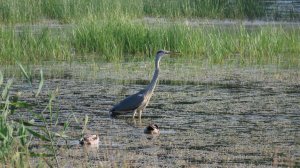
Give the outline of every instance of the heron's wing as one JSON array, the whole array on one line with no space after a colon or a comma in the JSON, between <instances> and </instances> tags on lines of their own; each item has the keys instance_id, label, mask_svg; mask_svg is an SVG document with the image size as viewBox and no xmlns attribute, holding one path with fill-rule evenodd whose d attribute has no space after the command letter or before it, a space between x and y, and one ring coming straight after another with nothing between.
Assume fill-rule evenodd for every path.
<instances>
[{"instance_id":1,"label":"heron's wing","mask_svg":"<svg viewBox=\"0 0 300 168\"><path fill-rule=\"evenodd\" d=\"M137 93L126 98L119 103L114 106L110 111L113 112L119 112L123 111L125 112L129 111L133 111L139 107L140 106L141 106L145 98L144 99L144 94L141 94L140 92L138 93Z\"/></svg>"}]
</instances>

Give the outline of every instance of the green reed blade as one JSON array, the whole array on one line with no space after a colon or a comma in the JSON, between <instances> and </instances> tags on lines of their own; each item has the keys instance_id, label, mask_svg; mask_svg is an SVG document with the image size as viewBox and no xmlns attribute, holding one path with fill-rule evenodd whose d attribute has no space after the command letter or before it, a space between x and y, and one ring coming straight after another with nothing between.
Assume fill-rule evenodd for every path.
<instances>
[{"instance_id":1,"label":"green reed blade","mask_svg":"<svg viewBox=\"0 0 300 168\"><path fill-rule=\"evenodd\" d=\"M40 73L40 81L38 89L35 95L36 98L40 93L43 86L44 82L43 72L41 68Z\"/></svg>"},{"instance_id":2,"label":"green reed blade","mask_svg":"<svg viewBox=\"0 0 300 168\"><path fill-rule=\"evenodd\" d=\"M31 129L27 127L26 126L26 130L34 136L44 141L49 141L51 140L47 137Z\"/></svg>"},{"instance_id":3,"label":"green reed blade","mask_svg":"<svg viewBox=\"0 0 300 168\"><path fill-rule=\"evenodd\" d=\"M0 70L0 87L3 83L4 78L2 72Z\"/></svg>"},{"instance_id":4,"label":"green reed blade","mask_svg":"<svg viewBox=\"0 0 300 168\"><path fill-rule=\"evenodd\" d=\"M21 69L22 70L22 74L23 74L30 85L31 87L32 85L32 78L26 71L22 65L23 64L17 63Z\"/></svg>"},{"instance_id":5,"label":"green reed blade","mask_svg":"<svg viewBox=\"0 0 300 168\"><path fill-rule=\"evenodd\" d=\"M3 91L2 92L2 100L5 100L7 98L9 91L10 88L13 82L12 78L11 80L10 78L7 82L7 83Z\"/></svg>"}]
</instances>

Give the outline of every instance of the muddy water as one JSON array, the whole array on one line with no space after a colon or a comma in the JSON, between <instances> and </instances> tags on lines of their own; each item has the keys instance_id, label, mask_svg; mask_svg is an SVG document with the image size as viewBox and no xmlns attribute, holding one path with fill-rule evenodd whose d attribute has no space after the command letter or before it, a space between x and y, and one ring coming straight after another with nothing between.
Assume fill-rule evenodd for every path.
<instances>
[{"instance_id":1,"label":"muddy water","mask_svg":"<svg viewBox=\"0 0 300 168\"><path fill-rule=\"evenodd\" d=\"M47 92L58 88L58 96L54 103L54 110L59 112L59 126L67 120L71 122L70 127L67 133L70 137L67 141L67 145L62 141L59 155L60 164L66 167L98 166L127 167L200 167L231 166L246 167L259 166L263 167L282 166L299 166L300 151L299 146L300 140L300 72L296 70L280 70L272 68L261 69L245 68L199 68L195 66L183 67L179 65L163 65L160 83L156 89L153 98L143 114L142 120L132 119L131 115L121 116L115 119L109 118L108 111L114 103L146 86L148 79L152 75L151 64L136 63L135 69L132 65L104 66L79 66L75 67L71 66L60 72L60 76L49 75L45 83L41 98L37 101L32 99L30 88L20 81L15 82L14 90L18 89L23 91L22 99L32 103L36 112L41 111L48 99ZM98 148L89 148L81 147L78 143L82 129L84 115L88 115L89 119L86 132L100 134L100 143ZM144 135L142 130L150 123L155 123L160 126L161 134L155 137ZM78 123L74 119L71 114L77 117Z\"/></svg>"}]
</instances>

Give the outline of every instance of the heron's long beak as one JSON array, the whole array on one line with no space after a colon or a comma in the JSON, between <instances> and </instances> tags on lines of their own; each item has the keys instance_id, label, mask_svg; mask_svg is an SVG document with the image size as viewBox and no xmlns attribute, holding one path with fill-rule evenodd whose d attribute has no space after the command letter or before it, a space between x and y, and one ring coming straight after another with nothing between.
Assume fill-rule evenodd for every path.
<instances>
[{"instance_id":1,"label":"heron's long beak","mask_svg":"<svg viewBox=\"0 0 300 168\"><path fill-rule=\"evenodd\" d=\"M169 51L167 54L173 55L180 54L180 52L176 51Z\"/></svg>"}]
</instances>

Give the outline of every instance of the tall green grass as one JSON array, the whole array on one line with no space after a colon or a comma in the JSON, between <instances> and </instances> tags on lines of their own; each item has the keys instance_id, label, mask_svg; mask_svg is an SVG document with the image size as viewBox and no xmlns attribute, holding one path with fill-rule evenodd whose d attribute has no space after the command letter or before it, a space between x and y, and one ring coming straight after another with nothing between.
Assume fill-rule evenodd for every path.
<instances>
[{"instance_id":1,"label":"tall green grass","mask_svg":"<svg viewBox=\"0 0 300 168\"><path fill-rule=\"evenodd\" d=\"M187 0L183 1L177 0L168 0L164 1L156 0L144 0L144 10L143 10L146 15L164 17L194 17L215 18L222 19L226 18L243 19L253 19L261 17L265 15L264 3L263 1L249 0Z\"/></svg>"},{"instance_id":2,"label":"tall green grass","mask_svg":"<svg viewBox=\"0 0 300 168\"><path fill-rule=\"evenodd\" d=\"M70 122L66 120L64 128L58 128L57 124L58 118L58 114L53 112L52 106L58 91L54 91L49 94L49 102L43 110L40 113L32 112L31 103L23 100L21 92L13 93L11 92L13 85L13 79L8 79L4 86L2 73L0 71L0 89L1 93L0 102L0 157L1 167L31 167L33 158L34 159L39 161L34 166L43 167L47 166L52 167L58 167L61 165L58 161L58 142L61 140L66 138L65 132ZM41 70L41 77L39 87L35 95L37 99L43 84L43 74ZM21 65L20 66L27 81L30 81L31 77ZM41 150L33 150L31 146L37 143L39 144L40 148L45 149L45 152ZM35 123L35 119L42 122ZM31 82L29 82L30 86Z\"/></svg>"},{"instance_id":3,"label":"tall green grass","mask_svg":"<svg viewBox=\"0 0 300 168\"><path fill-rule=\"evenodd\" d=\"M131 18L138 18L147 16L180 18L184 17L193 18L211 18L222 19L226 18L235 19L257 19L267 17L266 8L275 2L252 0L166 0L162 1L158 0L91 0L75 0L77 1L69 0L1 0L0 7L0 23L8 24L12 24L28 22L31 23L36 22L40 22L44 20L57 20L62 23L70 23L77 22L89 16L97 17L98 19L111 18L118 18L122 17ZM288 19L297 19L300 15L296 13L292 13ZM279 16L278 12L274 11L274 18Z\"/></svg>"},{"instance_id":4,"label":"tall green grass","mask_svg":"<svg viewBox=\"0 0 300 168\"><path fill-rule=\"evenodd\" d=\"M100 19L106 18L123 17L135 17L141 14L142 5L142 1L136 0L92 0L88 1L84 0L79 0L75 1L71 0L17 0L13 1L7 0L2 0L0 4L0 23L8 24L12 24L28 22L40 22L44 20L57 20L63 23L68 23L77 21L90 16L97 17Z\"/></svg>"},{"instance_id":5,"label":"tall green grass","mask_svg":"<svg viewBox=\"0 0 300 168\"><path fill-rule=\"evenodd\" d=\"M156 25L152 25L140 22L123 19L117 19L113 21L103 20L98 20L95 18L89 18L71 29L66 29L58 33L48 29L41 29L41 31L36 31L29 28L19 32L12 29L6 29L2 28L0 32L0 60L1 64L13 64L17 61L22 63L31 64L41 64L46 61L71 61L75 60L90 61L111 61L130 60L134 57L144 59L145 57L151 57L159 49L166 49L180 51L184 58L190 58L207 61L212 64L221 64L230 63L244 65L269 64L273 64L281 66L299 66L300 39L299 35L300 31L299 27L289 28L284 28L280 26L263 26L249 29L242 25L233 26L229 28L216 27L212 26L192 26L179 23L176 24L168 22Z\"/></svg>"},{"instance_id":6,"label":"tall green grass","mask_svg":"<svg viewBox=\"0 0 300 168\"><path fill-rule=\"evenodd\" d=\"M96 52L99 57L104 57L109 59L114 58L125 58L127 54L139 56L149 56L148 51L154 52L161 48L180 51L185 58L190 58L202 60L207 60L213 64L222 64L231 62L244 65L263 64L290 65L299 66L299 60L298 55L300 44L299 36L300 28L289 29L285 29L281 27L275 27L269 26L252 29L248 29L244 26L237 26L229 29L217 27L195 27L182 24L168 24L156 26L152 26L140 23L132 23L124 21L108 22L87 21L75 29L74 36L73 45L77 51L84 53L92 53Z\"/></svg>"},{"instance_id":7,"label":"tall green grass","mask_svg":"<svg viewBox=\"0 0 300 168\"><path fill-rule=\"evenodd\" d=\"M60 36L54 35L46 28L41 30L41 32L38 32L33 29L26 28L21 31L17 31L13 29L8 29L2 28L0 31L0 60L1 64L8 64L16 61L28 64L35 64L40 63L41 60L48 61L57 60L55 61L61 60L65 60L70 57L69 48L67 39Z\"/></svg>"},{"instance_id":8,"label":"tall green grass","mask_svg":"<svg viewBox=\"0 0 300 168\"><path fill-rule=\"evenodd\" d=\"M244 65L261 64L272 64L288 66L299 66L299 60L296 55L299 51L299 27L285 29L279 26L274 27L270 26L259 27L249 31L245 26L230 27L232 29L213 27L200 27L181 24L165 23L154 25L142 23L137 18L148 16L177 18L186 17L229 18L236 18L240 19L262 17L264 13L264 6L261 1L247 0L188 0L184 1L176 0L159 1L155 0L109 0L93 0L89 1L83 0L74 1L68 0L54 0L50 1L36 0L18 0L14 1L2 0L0 4L0 24L7 24L0 29L0 64L4 65L19 62L27 64L40 64L46 61L69 61L76 60L91 61L104 60L109 61L130 60L135 56L138 58L152 55L160 48L181 51L184 57L195 58L214 64L221 64L231 62ZM69 29L62 26L61 30L53 30L43 26L44 21L54 20L63 23L72 23ZM26 25L14 27L17 23L37 23L35 26Z\"/></svg>"}]
</instances>

